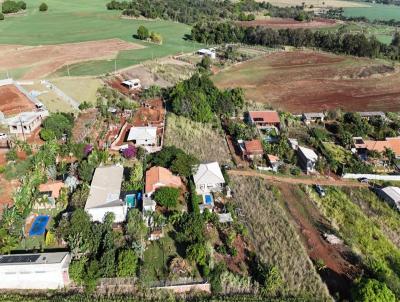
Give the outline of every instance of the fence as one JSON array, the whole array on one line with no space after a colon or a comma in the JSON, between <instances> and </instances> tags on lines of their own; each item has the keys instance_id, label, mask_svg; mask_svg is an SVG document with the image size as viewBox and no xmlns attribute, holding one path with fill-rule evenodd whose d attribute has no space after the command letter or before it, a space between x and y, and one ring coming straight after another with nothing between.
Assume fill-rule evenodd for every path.
<instances>
[{"instance_id":1,"label":"fence","mask_svg":"<svg viewBox=\"0 0 400 302\"><path fill-rule=\"evenodd\" d=\"M353 179L366 178L370 180L374 180L393 181L400 181L400 175L388 175L370 174L357 174L347 173L343 175L344 180L345 179Z\"/></svg>"},{"instance_id":2,"label":"fence","mask_svg":"<svg viewBox=\"0 0 400 302\"><path fill-rule=\"evenodd\" d=\"M45 80L42 80L41 83L45 85L47 87L52 90L60 97L70 104L74 109L79 109L79 105L80 103L78 101L67 95L60 89L55 85L49 81Z\"/></svg>"}]
</instances>

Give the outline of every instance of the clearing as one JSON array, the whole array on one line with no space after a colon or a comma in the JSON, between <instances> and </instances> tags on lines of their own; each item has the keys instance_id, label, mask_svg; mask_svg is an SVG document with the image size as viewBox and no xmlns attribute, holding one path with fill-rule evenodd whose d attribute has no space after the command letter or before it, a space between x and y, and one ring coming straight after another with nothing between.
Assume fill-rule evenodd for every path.
<instances>
[{"instance_id":1,"label":"clearing","mask_svg":"<svg viewBox=\"0 0 400 302\"><path fill-rule=\"evenodd\" d=\"M182 117L169 113L167 117L164 143L166 146L173 145L197 157L201 161L205 161L209 162L213 161L217 161L221 164L231 162L231 156L222 129L214 129L211 124L206 124L198 123Z\"/></svg>"},{"instance_id":2,"label":"clearing","mask_svg":"<svg viewBox=\"0 0 400 302\"><path fill-rule=\"evenodd\" d=\"M392 5L373 3L368 3L368 7L344 7L344 16L349 17L365 17L371 20L379 19L380 20L389 20L393 19L398 21L400 18L400 7L396 5Z\"/></svg>"},{"instance_id":3,"label":"clearing","mask_svg":"<svg viewBox=\"0 0 400 302\"><path fill-rule=\"evenodd\" d=\"M294 51L292 52L277 52L232 66L220 72L213 77L214 81L219 88L244 87L247 100L269 104L275 108L296 113L315 111L321 111L340 108L347 111L400 111L400 78L398 69L383 61L345 56L340 56L321 52L307 51Z\"/></svg>"},{"instance_id":4,"label":"clearing","mask_svg":"<svg viewBox=\"0 0 400 302\"><path fill-rule=\"evenodd\" d=\"M259 178L251 177L240 177L231 175L232 188L235 196L233 201L240 210L241 216L249 230L250 237L253 242L256 253L265 261L271 265L275 265L282 274L284 281L285 295L312 297L316 301L331 301L328 291L315 269L306 252L295 229L291 224L284 210L274 196L273 192L267 189L265 181Z\"/></svg>"},{"instance_id":5,"label":"clearing","mask_svg":"<svg viewBox=\"0 0 400 302\"><path fill-rule=\"evenodd\" d=\"M119 51L140 49L144 47L138 44L126 42L119 39L110 39L108 40L95 41L89 42L73 43L57 45L31 46L11 45L7 47L6 46L0 47L0 65L2 69L7 70L17 69L23 67L30 67L30 70L23 75L22 79L35 79L42 78L52 73L66 65L88 60L91 59L110 59L115 58Z\"/></svg>"},{"instance_id":6,"label":"clearing","mask_svg":"<svg viewBox=\"0 0 400 302\"><path fill-rule=\"evenodd\" d=\"M26 111L30 111L36 107L21 91L19 91L17 87L13 85L5 85L0 87L0 110L5 116L14 115L18 114L18 113Z\"/></svg>"},{"instance_id":7,"label":"clearing","mask_svg":"<svg viewBox=\"0 0 400 302\"><path fill-rule=\"evenodd\" d=\"M245 27L253 27L260 26L267 27L275 29L290 28L294 29L301 28L308 29L321 28L334 27L338 25L338 23L336 20L316 18L309 22L303 22L297 21L293 19L279 18L267 18L263 19L259 19L252 21L247 21L237 22L241 25Z\"/></svg>"},{"instance_id":8,"label":"clearing","mask_svg":"<svg viewBox=\"0 0 400 302\"><path fill-rule=\"evenodd\" d=\"M281 183L278 187L280 192L280 200L286 209L298 231L304 243L310 258L316 263L323 263L324 267L320 268L319 273L327 285L332 296L339 292L341 299L349 299L351 294L349 284L356 277L360 274L360 268L356 258L351 251L351 249L342 244L330 244L323 238L322 233L335 234L327 220L323 217L315 206L298 187Z\"/></svg>"}]
</instances>

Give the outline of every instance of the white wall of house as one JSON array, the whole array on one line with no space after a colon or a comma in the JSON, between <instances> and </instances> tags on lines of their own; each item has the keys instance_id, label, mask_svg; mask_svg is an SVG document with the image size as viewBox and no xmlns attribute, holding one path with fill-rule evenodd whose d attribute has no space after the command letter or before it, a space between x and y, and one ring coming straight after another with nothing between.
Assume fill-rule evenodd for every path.
<instances>
[{"instance_id":1,"label":"white wall of house","mask_svg":"<svg viewBox=\"0 0 400 302\"><path fill-rule=\"evenodd\" d=\"M224 187L224 183L196 183L196 193L199 194L205 194L213 192L222 192L222 191Z\"/></svg>"},{"instance_id":2,"label":"white wall of house","mask_svg":"<svg viewBox=\"0 0 400 302\"><path fill-rule=\"evenodd\" d=\"M126 204L122 205L124 206L106 207L94 208L90 208L86 209L86 212L91 215L92 219L92 221L96 221L101 222L103 221L105 215L109 212L114 213L115 217L114 223L120 223L124 221L125 221L128 209Z\"/></svg>"},{"instance_id":3,"label":"white wall of house","mask_svg":"<svg viewBox=\"0 0 400 302\"><path fill-rule=\"evenodd\" d=\"M4 265L0 265L0 289L58 289L63 288L70 283L68 268L70 260L70 256L66 256L61 263L43 264L26 264Z\"/></svg>"}]
</instances>

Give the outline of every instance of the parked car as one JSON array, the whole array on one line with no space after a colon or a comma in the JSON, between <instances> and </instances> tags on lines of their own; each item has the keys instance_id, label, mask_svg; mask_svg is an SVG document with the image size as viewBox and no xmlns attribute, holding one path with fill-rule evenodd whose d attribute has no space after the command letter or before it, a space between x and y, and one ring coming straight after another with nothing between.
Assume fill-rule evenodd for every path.
<instances>
[{"instance_id":1,"label":"parked car","mask_svg":"<svg viewBox=\"0 0 400 302\"><path fill-rule=\"evenodd\" d=\"M325 197L326 194L324 189L323 187L319 185L315 185L315 189L317 193L318 193L320 197Z\"/></svg>"},{"instance_id":2,"label":"parked car","mask_svg":"<svg viewBox=\"0 0 400 302\"><path fill-rule=\"evenodd\" d=\"M358 181L362 183L368 183L369 182L368 178L364 177L360 177L359 179L358 177Z\"/></svg>"},{"instance_id":3,"label":"parked car","mask_svg":"<svg viewBox=\"0 0 400 302\"><path fill-rule=\"evenodd\" d=\"M4 140L7 139L8 135L7 137L7 134L3 133L0 133L0 140Z\"/></svg>"}]
</instances>

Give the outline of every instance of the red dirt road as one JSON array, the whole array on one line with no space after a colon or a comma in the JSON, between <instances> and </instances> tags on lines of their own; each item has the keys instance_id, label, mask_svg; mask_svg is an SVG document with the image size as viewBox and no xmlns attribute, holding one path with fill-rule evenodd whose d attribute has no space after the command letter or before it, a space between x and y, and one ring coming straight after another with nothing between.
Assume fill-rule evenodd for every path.
<instances>
[{"instance_id":1,"label":"red dirt road","mask_svg":"<svg viewBox=\"0 0 400 302\"><path fill-rule=\"evenodd\" d=\"M5 116L14 115L26 111L30 111L35 108L34 104L23 94L13 85L5 85L0 87L0 112L4 113Z\"/></svg>"},{"instance_id":2,"label":"red dirt road","mask_svg":"<svg viewBox=\"0 0 400 302\"><path fill-rule=\"evenodd\" d=\"M295 113L321 111L340 108L347 111L400 111L400 74L398 70L379 61L362 58L356 58L309 51L296 51L272 53L266 56L235 65L218 73L213 79L219 88L244 87L246 99L263 103L267 103L278 109L289 111Z\"/></svg>"},{"instance_id":3,"label":"red dirt road","mask_svg":"<svg viewBox=\"0 0 400 302\"><path fill-rule=\"evenodd\" d=\"M302 196L298 196L295 192L295 187L286 184L282 184L278 186L282 195L282 200L287 211L291 217L304 243L310 258L314 261L323 261L325 268L319 271L322 278L326 283L332 295L339 292L341 299L350 298L350 284L355 277L360 274L360 267L358 267L355 259L352 255L350 248L343 245L332 245L322 238L323 231L329 232L330 227L328 222L322 217L317 208L313 205L311 201Z\"/></svg>"},{"instance_id":4,"label":"red dirt road","mask_svg":"<svg viewBox=\"0 0 400 302\"><path fill-rule=\"evenodd\" d=\"M245 27L258 26L267 27L275 29L291 28L292 29L302 28L307 29L333 27L339 24L334 20L317 18L309 22L303 22L297 21L293 19L279 18L268 18L270 19L261 20L247 21L237 22L241 25Z\"/></svg>"}]
</instances>

